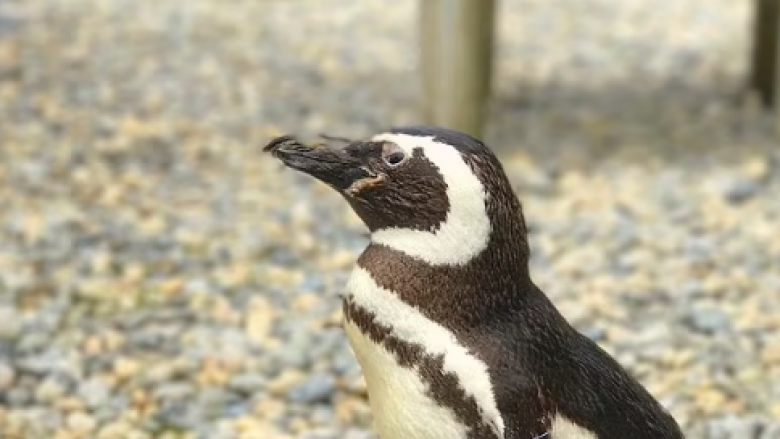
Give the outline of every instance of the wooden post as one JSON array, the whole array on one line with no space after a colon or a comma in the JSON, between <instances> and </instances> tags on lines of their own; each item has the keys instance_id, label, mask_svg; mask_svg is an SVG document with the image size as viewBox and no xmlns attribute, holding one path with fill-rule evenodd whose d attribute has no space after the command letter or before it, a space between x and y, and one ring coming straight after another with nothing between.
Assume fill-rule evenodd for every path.
<instances>
[{"instance_id":1,"label":"wooden post","mask_svg":"<svg viewBox=\"0 0 780 439\"><path fill-rule=\"evenodd\" d=\"M756 91L762 103L767 106L773 106L776 110L780 103L780 0L755 0L755 6L753 26L753 47L751 58L750 87Z\"/></svg>"},{"instance_id":2,"label":"wooden post","mask_svg":"<svg viewBox=\"0 0 780 439\"><path fill-rule=\"evenodd\" d=\"M427 123L456 129L478 137L483 135L492 76L495 11L495 0L420 0L420 62L423 78L423 98L422 107L423 119Z\"/></svg>"}]
</instances>

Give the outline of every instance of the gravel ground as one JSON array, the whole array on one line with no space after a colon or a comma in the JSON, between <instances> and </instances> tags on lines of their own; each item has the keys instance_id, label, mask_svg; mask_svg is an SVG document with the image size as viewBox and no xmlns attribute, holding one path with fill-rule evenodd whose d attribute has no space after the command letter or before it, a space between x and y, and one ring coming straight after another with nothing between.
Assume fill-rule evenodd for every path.
<instances>
[{"instance_id":1,"label":"gravel ground","mask_svg":"<svg viewBox=\"0 0 780 439\"><path fill-rule=\"evenodd\" d=\"M264 1L171 0L156 3L125 0L0 0L0 385L0 438L366 439L370 417L360 372L340 331L339 294L352 263L366 242L362 227L336 194L258 154L271 135L287 132L362 136L382 125L417 122L414 34L416 2ZM730 0L646 1L587 0L555 6L543 0L503 1L494 106L488 140L501 154L524 202L531 227L535 278L577 327L606 347L661 399L694 439L780 439L780 179L780 154L771 121L743 96L749 3Z\"/></svg>"}]
</instances>

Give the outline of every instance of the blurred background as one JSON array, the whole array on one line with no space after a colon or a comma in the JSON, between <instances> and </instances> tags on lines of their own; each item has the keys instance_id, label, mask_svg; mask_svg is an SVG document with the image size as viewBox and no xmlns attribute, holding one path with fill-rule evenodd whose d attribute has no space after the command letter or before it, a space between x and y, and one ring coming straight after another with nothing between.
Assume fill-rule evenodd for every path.
<instances>
[{"instance_id":1,"label":"blurred background","mask_svg":"<svg viewBox=\"0 0 780 439\"><path fill-rule=\"evenodd\" d=\"M362 377L341 330L340 295L353 262L366 243L364 229L339 196L317 182L288 170L258 151L273 135L329 133L358 139L388 125L420 123L418 1L276 0L0 0L0 438L372 439ZM780 146L774 117L745 95L753 2L732 0L580 1L504 0L497 7L494 89L484 138L499 153L523 202L531 229L533 277L576 327L610 351L668 407L692 439L779 438L780 434Z\"/></svg>"}]
</instances>

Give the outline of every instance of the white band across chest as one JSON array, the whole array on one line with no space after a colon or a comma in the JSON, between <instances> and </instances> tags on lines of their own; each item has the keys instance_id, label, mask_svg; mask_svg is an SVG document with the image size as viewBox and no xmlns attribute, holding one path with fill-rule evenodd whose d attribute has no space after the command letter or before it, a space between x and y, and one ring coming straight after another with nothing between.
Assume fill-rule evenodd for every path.
<instances>
[{"instance_id":1,"label":"white band across chest","mask_svg":"<svg viewBox=\"0 0 780 439\"><path fill-rule=\"evenodd\" d=\"M436 356L443 356L443 368L445 373L451 373L457 377L459 384L466 394L474 397L482 412L483 419L488 425L492 425L500 438L504 436L504 423L497 406L487 365L480 359L470 353L466 347L459 343L455 335L443 326L427 318L416 309L398 298L396 294L379 286L368 271L358 265L353 271L348 284L348 290L354 303L374 316L377 323L391 329L393 335L406 342L422 346L427 355Z\"/></svg>"}]
</instances>

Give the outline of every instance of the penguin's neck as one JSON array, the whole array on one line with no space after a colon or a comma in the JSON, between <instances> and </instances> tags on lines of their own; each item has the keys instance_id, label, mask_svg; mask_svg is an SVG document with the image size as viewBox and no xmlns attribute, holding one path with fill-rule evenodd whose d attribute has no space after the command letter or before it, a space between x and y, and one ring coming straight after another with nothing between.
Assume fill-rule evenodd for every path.
<instances>
[{"instance_id":1,"label":"penguin's neck","mask_svg":"<svg viewBox=\"0 0 780 439\"><path fill-rule=\"evenodd\" d=\"M357 261L358 268L366 271L378 286L390 292L401 301L420 310L427 317L438 322L448 322L456 326L471 326L494 315L496 310L506 308L520 308L527 297L538 293L529 276L524 242L518 244L512 248L511 243L490 242L484 250L466 263L460 264L433 264L386 245L373 243L368 246Z\"/></svg>"}]
</instances>

